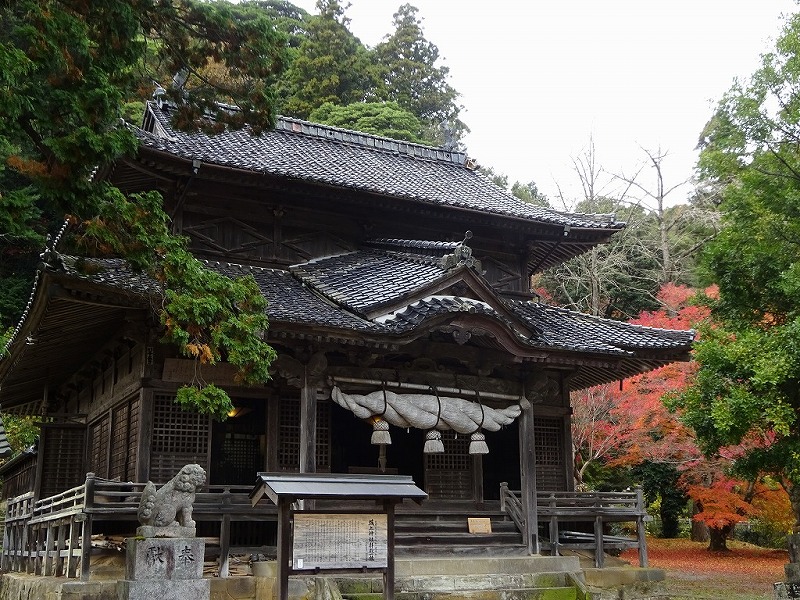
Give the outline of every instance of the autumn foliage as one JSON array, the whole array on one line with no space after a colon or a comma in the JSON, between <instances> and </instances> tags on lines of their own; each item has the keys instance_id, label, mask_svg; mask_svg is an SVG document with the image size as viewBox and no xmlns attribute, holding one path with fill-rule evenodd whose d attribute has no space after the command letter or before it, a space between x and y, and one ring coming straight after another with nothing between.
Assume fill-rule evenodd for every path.
<instances>
[{"instance_id":1,"label":"autumn foliage","mask_svg":"<svg viewBox=\"0 0 800 600\"><path fill-rule=\"evenodd\" d=\"M730 467L747 447L769 441L750 439L742 446L724 448L712 457L704 456L699 447L693 430L681 422L679 412L670 411L663 401L683 390L690 382L697 368L694 362L677 362L623 381L616 385L607 385L581 391L573 397L573 441L575 448L576 478L579 485L587 485L584 479L593 463L612 468L630 467L635 469L647 465L660 465L675 468L675 484L694 502L697 511L693 519L708 526L712 549L726 549L725 541L736 523L755 517L785 522L791 513L786 493L776 485L742 481L729 475ZM684 286L666 284L657 297L664 308L657 311L641 313L632 323L645 326L673 329L689 329L709 320L711 311L704 304L694 301L695 291ZM704 296L713 298L718 293L714 287L704 291ZM663 496L668 490L662 488L657 494Z\"/></svg>"}]
</instances>

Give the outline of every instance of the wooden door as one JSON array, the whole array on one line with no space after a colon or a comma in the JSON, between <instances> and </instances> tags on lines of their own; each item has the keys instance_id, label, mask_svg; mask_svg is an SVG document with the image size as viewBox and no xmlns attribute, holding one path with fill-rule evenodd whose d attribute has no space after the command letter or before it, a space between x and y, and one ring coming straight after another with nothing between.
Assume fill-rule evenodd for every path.
<instances>
[{"instance_id":1,"label":"wooden door","mask_svg":"<svg viewBox=\"0 0 800 600\"><path fill-rule=\"evenodd\" d=\"M468 453L469 436L450 432L442 432L442 439L445 450L444 454L425 454L425 490L429 495L429 500L473 500L473 457Z\"/></svg>"}]
</instances>

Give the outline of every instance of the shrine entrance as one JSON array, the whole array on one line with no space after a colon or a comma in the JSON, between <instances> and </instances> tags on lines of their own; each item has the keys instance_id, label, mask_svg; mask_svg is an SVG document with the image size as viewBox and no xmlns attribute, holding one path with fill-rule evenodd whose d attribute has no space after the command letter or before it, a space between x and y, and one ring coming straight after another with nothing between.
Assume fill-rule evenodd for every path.
<instances>
[{"instance_id":1,"label":"shrine entrance","mask_svg":"<svg viewBox=\"0 0 800 600\"><path fill-rule=\"evenodd\" d=\"M425 473L424 480L424 489L429 496L429 500L477 500L473 495L474 459L468 452L469 436L459 435L451 431L446 431L441 433L445 451L444 453L424 454Z\"/></svg>"}]
</instances>

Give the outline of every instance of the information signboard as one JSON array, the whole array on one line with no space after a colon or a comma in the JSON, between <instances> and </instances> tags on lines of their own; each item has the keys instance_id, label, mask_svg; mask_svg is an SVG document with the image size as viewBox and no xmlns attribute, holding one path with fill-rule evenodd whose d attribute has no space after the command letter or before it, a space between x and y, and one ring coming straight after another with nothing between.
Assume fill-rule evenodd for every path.
<instances>
[{"instance_id":1,"label":"information signboard","mask_svg":"<svg viewBox=\"0 0 800 600\"><path fill-rule=\"evenodd\" d=\"M316 569L336 569L385 568L388 564L388 523L386 514L339 514L317 513L294 513L292 568L297 570Z\"/></svg>"}]
</instances>

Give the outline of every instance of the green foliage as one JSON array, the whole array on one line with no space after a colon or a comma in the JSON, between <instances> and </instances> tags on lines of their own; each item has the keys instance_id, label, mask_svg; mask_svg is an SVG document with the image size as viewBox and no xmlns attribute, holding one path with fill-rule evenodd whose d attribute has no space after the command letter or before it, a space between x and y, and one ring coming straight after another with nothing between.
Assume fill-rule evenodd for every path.
<instances>
[{"instance_id":1,"label":"green foliage","mask_svg":"<svg viewBox=\"0 0 800 600\"><path fill-rule=\"evenodd\" d=\"M202 387L198 386L184 386L177 391L176 402L186 410L197 411L204 414L208 414L220 421L226 420L229 414L234 408L233 403L227 393L213 384L208 384Z\"/></svg>"},{"instance_id":2,"label":"green foliage","mask_svg":"<svg viewBox=\"0 0 800 600\"><path fill-rule=\"evenodd\" d=\"M163 285L163 301L158 315L165 330L164 341L175 344L183 354L199 361L193 391L184 391L180 395L182 405L190 405L193 401L196 409L219 417L228 413L230 400L224 391L204 383L201 366L225 360L238 368L237 379L246 384L263 383L269 379L268 368L275 356L274 349L261 339L267 330L266 303L252 275L233 279L208 269L188 251L185 239L170 234L168 217L161 207L161 197L156 193L138 194L127 197L114 187L107 190L109 201L101 207L101 213L85 225L83 234L79 241L86 254L113 254L125 256L133 268L147 271Z\"/></svg>"},{"instance_id":3,"label":"green foliage","mask_svg":"<svg viewBox=\"0 0 800 600\"><path fill-rule=\"evenodd\" d=\"M396 102L381 102L357 103L344 106L339 106L326 102L311 112L309 119L314 122L330 125L395 139L418 143L426 143L420 136L422 126L419 120L410 112L401 108Z\"/></svg>"},{"instance_id":4,"label":"green foliage","mask_svg":"<svg viewBox=\"0 0 800 600\"><path fill-rule=\"evenodd\" d=\"M311 17L306 24L306 35L291 63L282 84L282 112L287 115L307 119L313 110L327 102L342 106L366 100L369 93L375 86L375 77L367 50L348 29L349 19L344 16L345 8L335 0L318 0L317 7L319 14Z\"/></svg>"},{"instance_id":5,"label":"green foliage","mask_svg":"<svg viewBox=\"0 0 800 600\"><path fill-rule=\"evenodd\" d=\"M8 441L12 449L14 455L18 454L35 443L39 433L36 417L2 414L1 417Z\"/></svg>"},{"instance_id":6,"label":"green foliage","mask_svg":"<svg viewBox=\"0 0 800 600\"><path fill-rule=\"evenodd\" d=\"M275 28L286 37L291 56L291 50L299 48L306 34L306 24L310 16L305 10L296 6L287 0L252 0L250 3L269 16Z\"/></svg>"},{"instance_id":7,"label":"green foliage","mask_svg":"<svg viewBox=\"0 0 800 600\"><path fill-rule=\"evenodd\" d=\"M125 257L135 269L146 270L162 283L165 296L160 318L166 326L166 340L177 343L182 352L208 364L225 358L237 366L242 382L265 382L273 350L261 340L267 327L263 299L253 279L233 281L210 271L188 254L183 240L172 235L158 193L125 196L120 190L94 177L122 154L135 154L137 141L122 119L130 115L141 89L150 90L153 80L166 73L176 76L164 92L177 103L176 126L190 129L250 126L254 134L275 124L275 84L286 62L285 36L273 28L269 15L252 4L235 5L225 2L130 0L65 1L21 0L0 5L0 188L3 266L8 255L29 253L67 214L83 230L79 241L90 255L110 254ZM221 414L221 392L198 383L197 391L182 395L197 400L199 409ZM3 269L0 277L26 277ZM218 102L236 103L238 110L228 110Z\"/></svg>"},{"instance_id":8,"label":"green foliage","mask_svg":"<svg viewBox=\"0 0 800 600\"><path fill-rule=\"evenodd\" d=\"M458 93L448 82L449 68L436 65L439 60L439 50L433 43L425 39L422 28L422 19L418 17L418 9L409 4L403 4L394 15L394 32L374 48L374 59L377 66L379 82L376 93L378 99L395 102L418 117L426 125L427 131L426 137L440 145L457 142L469 130L459 117L462 106L457 104Z\"/></svg>"},{"instance_id":9,"label":"green foliage","mask_svg":"<svg viewBox=\"0 0 800 600\"><path fill-rule=\"evenodd\" d=\"M800 14L788 20L773 52L763 55L761 66L746 83L737 82L720 102L715 114L704 131L699 166L705 187L719 191L724 228L708 249L704 264L710 277L719 284L720 298L712 310L721 327L703 330L695 355L701 367L694 386L675 401L708 453L727 445L749 442L748 450L734 462L736 471L752 480L758 473L772 473L786 488L794 500L796 515L800 519L800 420L800 227L800 155L797 144L800 135Z\"/></svg>"},{"instance_id":10,"label":"green foliage","mask_svg":"<svg viewBox=\"0 0 800 600\"><path fill-rule=\"evenodd\" d=\"M771 520L758 517L750 517L746 523L741 524L734 529L733 537L740 541L766 548L781 549L786 548L791 527L787 527L785 523L778 523Z\"/></svg>"},{"instance_id":11,"label":"green foliage","mask_svg":"<svg viewBox=\"0 0 800 600\"><path fill-rule=\"evenodd\" d=\"M633 467L632 474L641 483L644 496L648 503L653 504L657 502L661 524L661 537L668 538L678 537L680 530L680 519L687 510L688 497L679 484L680 474L674 464L647 461Z\"/></svg>"},{"instance_id":12,"label":"green foliage","mask_svg":"<svg viewBox=\"0 0 800 600\"><path fill-rule=\"evenodd\" d=\"M439 64L439 50L424 37L417 9L408 4L401 6L394 16L395 31L373 49L366 48L348 29L349 19L345 16L346 6L335 0L318 0L317 7L319 14L309 17L301 11L293 11L278 0L262 0L256 3L276 19L277 27L290 37L290 66L280 83L281 113L309 120L331 119L322 122L412 141L456 148L468 129L458 116L462 108L457 102L459 94L448 82L449 70ZM368 112L383 123L375 123L364 115L354 113L358 110ZM331 108L323 108L327 103L336 107L334 117L328 117ZM390 115L387 108L377 112L379 106L392 107ZM407 114L413 115L419 122L412 122ZM365 109L355 108L366 103Z\"/></svg>"},{"instance_id":13,"label":"green foliage","mask_svg":"<svg viewBox=\"0 0 800 600\"><path fill-rule=\"evenodd\" d=\"M517 181L512 185L511 190L512 195L528 203L544 207L550 207L549 201L546 195L542 194L539 190L535 182L531 181L524 184Z\"/></svg>"}]
</instances>

